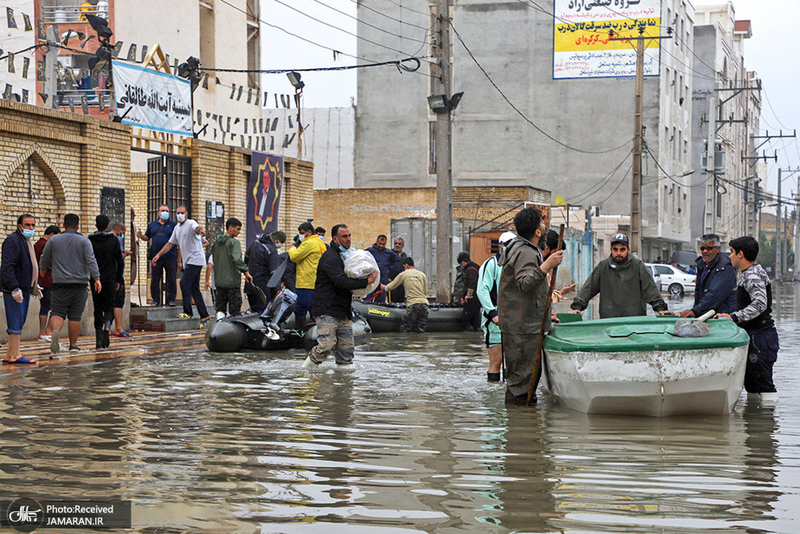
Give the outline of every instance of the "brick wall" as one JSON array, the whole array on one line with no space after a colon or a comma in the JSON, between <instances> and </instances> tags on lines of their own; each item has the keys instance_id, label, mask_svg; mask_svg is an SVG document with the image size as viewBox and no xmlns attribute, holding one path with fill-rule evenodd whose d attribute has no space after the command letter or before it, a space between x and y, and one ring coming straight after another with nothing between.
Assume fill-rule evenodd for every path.
<instances>
[{"instance_id":1,"label":"brick wall","mask_svg":"<svg viewBox=\"0 0 800 534\"><path fill-rule=\"evenodd\" d=\"M81 218L82 233L93 232L95 216L100 212L100 193L103 187L125 188L125 211L128 236L134 231L129 218L130 207L136 211L135 227L144 232L147 225L147 178L145 173L131 173L131 130L129 126L65 112L0 99L0 242L15 229L17 215L31 211L37 218L37 240L48 224L61 224L66 213L77 213ZM194 140L191 146L192 168L191 214L201 225L205 223L206 200L221 201L225 206L225 217L245 218L247 193L250 170L250 150ZM279 217L280 227L292 236L298 224L313 215L313 164L285 157L285 182ZM142 246L137 265L140 283L130 292L147 294L146 246ZM131 271L129 261L126 273L130 282ZM244 249L245 231L240 236ZM39 313L37 304L30 313ZM0 338L4 337L4 326Z\"/></svg>"},{"instance_id":2,"label":"brick wall","mask_svg":"<svg viewBox=\"0 0 800 534\"><path fill-rule=\"evenodd\" d=\"M382 234L390 236L391 220L410 217L436 218L436 188L365 188L361 189L334 189L314 191L314 224L324 226L328 231L335 224L344 223L349 226L353 235L353 246L364 249L374 243L376 236ZM497 219L497 223L510 221L525 201L550 203L550 192L528 187L494 187L490 188L462 187L453 190L453 218L486 221Z\"/></svg>"}]
</instances>

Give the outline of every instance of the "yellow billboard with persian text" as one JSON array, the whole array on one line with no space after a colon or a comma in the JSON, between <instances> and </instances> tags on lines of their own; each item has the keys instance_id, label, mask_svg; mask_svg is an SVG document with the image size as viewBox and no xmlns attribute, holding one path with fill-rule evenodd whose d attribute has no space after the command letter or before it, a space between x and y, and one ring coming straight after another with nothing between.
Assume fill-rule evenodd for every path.
<instances>
[{"instance_id":1,"label":"yellow billboard with persian text","mask_svg":"<svg viewBox=\"0 0 800 534\"><path fill-rule=\"evenodd\" d=\"M645 50L644 67L646 76L658 76L660 68L660 40L647 37L659 37L661 30L661 0L554 0L554 46L553 79L636 76L636 40L640 35L645 37ZM631 40L616 40L627 37ZM615 40L610 39L612 32Z\"/></svg>"}]
</instances>

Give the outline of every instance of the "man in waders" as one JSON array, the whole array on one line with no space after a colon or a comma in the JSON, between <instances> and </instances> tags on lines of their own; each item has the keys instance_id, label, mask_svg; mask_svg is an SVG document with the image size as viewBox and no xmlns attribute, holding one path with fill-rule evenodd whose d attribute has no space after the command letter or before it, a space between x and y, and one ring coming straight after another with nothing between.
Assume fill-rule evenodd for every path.
<instances>
[{"instance_id":1,"label":"man in waders","mask_svg":"<svg viewBox=\"0 0 800 534\"><path fill-rule=\"evenodd\" d=\"M518 237L507 246L501 255L498 264L502 269L498 291L498 312L502 338L503 354L506 364L506 404L526 404L529 392L533 389L532 403L536 401L535 390L541 374L541 365L536 365L536 357L540 334L543 324L546 332L551 328L550 311L547 305L548 285L548 274L563 261L563 250L553 252L544 262L537 244L547 230L540 209L530 207L522 210L515 216L514 223Z\"/></svg>"}]
</instances>

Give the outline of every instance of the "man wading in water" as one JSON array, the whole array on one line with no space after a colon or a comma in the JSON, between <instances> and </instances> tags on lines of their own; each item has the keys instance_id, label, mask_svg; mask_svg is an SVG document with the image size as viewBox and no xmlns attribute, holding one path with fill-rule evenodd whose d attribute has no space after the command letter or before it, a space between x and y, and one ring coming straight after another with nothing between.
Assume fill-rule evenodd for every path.
<instances>
[{"instance_id":1,"label":"man wading in water","mask_svg":"<svg viewBox=\"0 0 800 534\"><path fill-rule=\"evenodd\" d=\"M548 273L563 262L563 250L555 251L543 262L541 252L536 245L547 230L540 210L531 207L522 210L515 216L514 224L519 236L507 246L501 255L498 264L502 269L498 291L498 313L502 338L503 354L506 362L507 376L506 404L526 404L529 391L534 388L533 403L536 399L535 388L538 383L538 375L532 387L532 375L540 371L534 368L534 361L537 350L539 333L546 313L545 329L550 330L549 308L546 304L548 292Z\"/></svg>"}]
</instances>

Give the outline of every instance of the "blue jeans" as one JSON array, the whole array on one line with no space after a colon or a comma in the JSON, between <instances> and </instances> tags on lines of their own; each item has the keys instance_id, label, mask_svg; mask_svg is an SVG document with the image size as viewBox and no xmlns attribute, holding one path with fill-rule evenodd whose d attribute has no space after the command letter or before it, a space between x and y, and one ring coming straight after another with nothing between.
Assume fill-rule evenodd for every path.
<instances>
[{"instance_id":1,"label":"blue jeans","mask_svg":"<svg viewBox=\"0 0 800 534\"><path fill-rule=\"evenodd\" d=\"M6 318L7 320L7 333L20 335L27 317L30 295L23 294L23 302L19 303L12 297L11 293L3 293Z\"/></svg>"},{"instance_id":2,"label":"blue jeans","mask_svg":"<svg viewBox=\"0 0 800 534\"><path fill-rule=\"evenodd\" d=\"M190 316L193 316L192 299L197 307L201 320L209 316L202 294L199 287L200 275L202 266L194 265L184 265L184 271L180 282L184 313Z\"/></svg>"},{"instance_id":3,"label":"blue jeans","mask_svg":"<svg viewBox=\"0 0 800 534\"><path fill-rule=\"evenodd\" d=\"M295 307L295 318L304 318L311 311L314 291L313 289L298 289L296 291L297 295L297 299Z\"/></svg>"}]
</instances>

